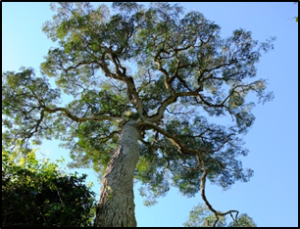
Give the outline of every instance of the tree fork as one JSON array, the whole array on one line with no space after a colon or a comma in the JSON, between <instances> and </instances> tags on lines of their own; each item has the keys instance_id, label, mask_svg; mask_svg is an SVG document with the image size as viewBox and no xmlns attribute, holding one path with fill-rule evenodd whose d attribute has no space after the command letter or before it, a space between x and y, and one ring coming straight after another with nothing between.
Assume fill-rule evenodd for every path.
<instances>
[{"instance_id":1,"label":"tree fork","mask_svg":"<svg viewBox=\"0 0 300 229\"><path fill-rule=\"evenodd\" d=\"M135 206L134 204L133 181L134 171L139 158L139 150L140 152L138 141L140 138L140 134L135 121L128 121L123 128L119 140L119 145L113 156L108 164L106 171L102 180L102 184L100 192L100 198L97 209L96 217L94 223L95 227L137 227L134 210Z\"/></svg>"}]
</instances>

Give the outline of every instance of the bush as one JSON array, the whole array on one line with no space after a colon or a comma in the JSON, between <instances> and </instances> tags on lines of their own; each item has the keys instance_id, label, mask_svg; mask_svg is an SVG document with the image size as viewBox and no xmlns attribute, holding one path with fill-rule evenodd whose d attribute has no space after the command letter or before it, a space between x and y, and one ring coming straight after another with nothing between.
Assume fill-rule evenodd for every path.
<instances>
[{"instance_id":1,"label":"bush","mask_svg":"<svg viewBox=\"0 0 300 229\"><path fill-rule=\"evenodd\" d=\"M75 174L66 175L58 169L58 165L47 160L42 163L37 160L34 151L30 151L24 152L24 150L12 151L4 150L2 146L2 227L81 227L92 226L93 219L95 214L94 193L84 183L86 175L79 176Z\"/></svg>"}]
</instances>

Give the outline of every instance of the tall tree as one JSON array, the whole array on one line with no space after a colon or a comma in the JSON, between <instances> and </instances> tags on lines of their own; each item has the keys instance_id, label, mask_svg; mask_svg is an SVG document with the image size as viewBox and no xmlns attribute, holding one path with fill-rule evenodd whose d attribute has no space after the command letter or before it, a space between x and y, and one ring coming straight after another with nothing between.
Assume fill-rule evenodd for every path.
<instances>
[{"instance_id":1,"label":"tall tree","mask_svg":"<svg viewBox=\"0 0 300 229\"><path fill-rule=\"evenodd\" d=\"M241 29L235 30L229 38L220 38L220 27L207 19L199 12L190 12L183 15L183 7L166 3L153 3L148 7L132 2L112 3L116 13L111 15L108 7L104 5L94 8L88 3L75 3L62 2L50 5L56 13L51 21L46 21L42 30L57 44L57 48L51 48L41 66L42 77L36 77L32 68L22 68L20 72L5 72L2 76L2 112L5 117L2 122L8 129L2 137L7 140L16 139L31 140L41 144L41 139L59 139L64 142L63 146L70 149L73 167L93 167L102 179L101 193L94 226L136 226L133 197L133 178L142 182L141 194L147 196L148 205L154 203L156 197L163 195L168 191L170 184L176 186L184 195L192 196L200 190L205 202L216 217L223 215L211 206L205 196L205 183L206 179L224 188L228 188L237 180L247 182L254 172L250 169L243 169L238 155L246 156L248 151L242 147L243 143L240 135L246 133L253 124L254 117L251 111L255 103L246 100L246 96L251 92L255 93L261 102L272 99L272 94L265 92L266 80L260 79L249 82L249 78L256 77L256 65L262 53L272 49L272 39L261 43L251 38L251 32ZM234 122L229 127L208 121L207 117L220 117L229 114ZM59 106L62 94L68 95L73 101ZM57 88L52 88L47 77L54 77Z\"/></svg>"}]
</instances>

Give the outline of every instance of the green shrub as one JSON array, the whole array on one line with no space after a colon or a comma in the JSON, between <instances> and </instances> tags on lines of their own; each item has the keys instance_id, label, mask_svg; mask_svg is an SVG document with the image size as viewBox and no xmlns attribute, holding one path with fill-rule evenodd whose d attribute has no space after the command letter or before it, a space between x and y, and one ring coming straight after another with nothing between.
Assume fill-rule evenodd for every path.
<instances>
[{"instance_id":1,"label":"green shrub","mask_svg":"<svg viewBox=\"0 0 300 229\"><path fill-rule=\"evenodd\" d=\"M2 227L83 227L92 226L93 219L95 214L94 193L84 183L86 175L71 174L67 175L58 169L58 165L47 160L40 162L36 159L34 150L25 152L21 149L13 151L3 150L2 146Z\"/></svg>"}]
</instances>

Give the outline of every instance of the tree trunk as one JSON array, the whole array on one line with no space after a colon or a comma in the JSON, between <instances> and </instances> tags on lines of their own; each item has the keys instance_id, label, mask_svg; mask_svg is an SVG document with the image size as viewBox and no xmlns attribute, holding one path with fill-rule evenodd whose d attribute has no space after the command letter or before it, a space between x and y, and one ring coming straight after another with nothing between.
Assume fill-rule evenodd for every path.
<instances>
[{"instance_id":1,"label":"tree trunk","mask_svg":"<svg viewBox=\"0 0 300 229\"><path fill-rule=\"evenodd\" d=\"M133 182L134 171L139 158L139 147L138 140L140 136L139 132L134 121L128 121L123 128L119 140L119 146L108 164L106 171L103 178L100 193L100 198L94 223L94 227L137 227L134 210L135 205L134 205Z\"/></svg>"}]
</instances>

